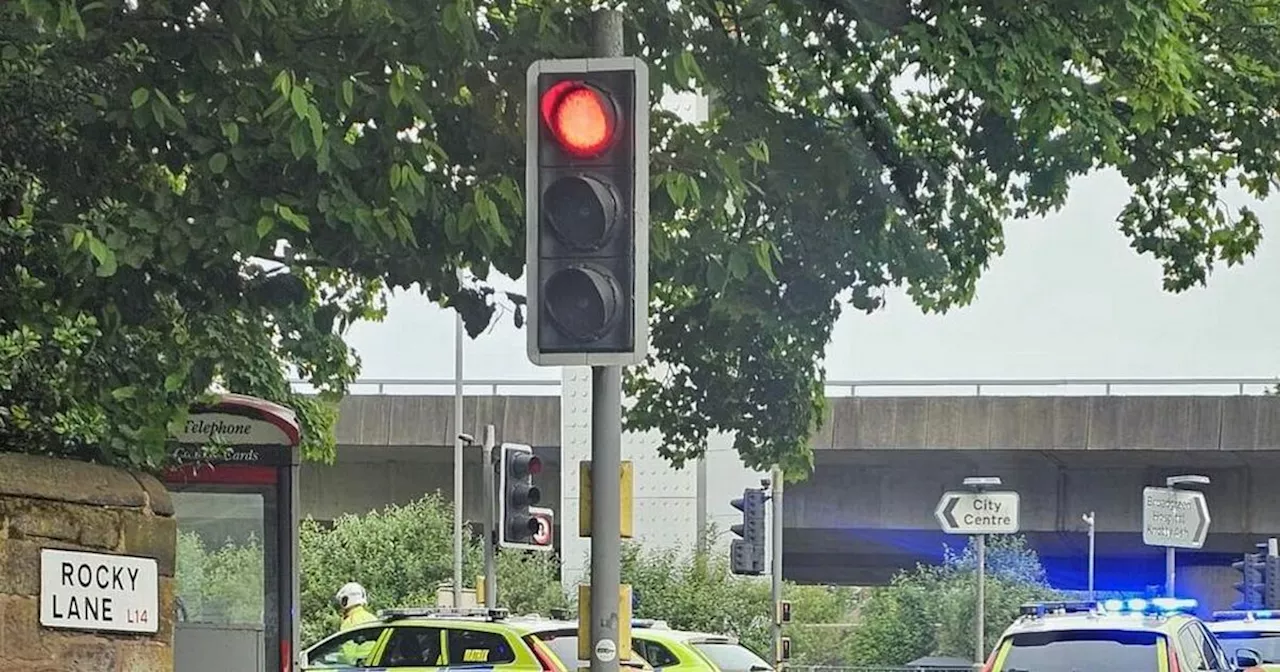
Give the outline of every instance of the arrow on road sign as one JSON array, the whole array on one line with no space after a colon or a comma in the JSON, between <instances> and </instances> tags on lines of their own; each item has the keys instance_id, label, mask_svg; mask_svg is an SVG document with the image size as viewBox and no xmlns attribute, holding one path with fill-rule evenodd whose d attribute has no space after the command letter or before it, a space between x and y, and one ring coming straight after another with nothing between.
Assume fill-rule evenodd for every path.
<instances>
[{"instance_id":1,"label":"arrow on road sign","mask_svg":"<svg viewBox=\"0 0 1280 672\"><path fill-rule=\"evenodd\" d=\"M1020 497L1016 491L974 492L961 492L954 491L944 493L935 510L935 515L943 531L950 534L1015 534L1019 528Z\"/></svg>"},{"instance_id":2,"label":"arrow on road sign","mask_svg":"<svg viewBox=\"0 0 1280 672\"><path fill-rule=\"evenodd\" d=\"M1198 491L1155 487L1148 487L1143 490L1143 543L1152 546L1198 549L1204 546L1211 519L1204 494Z\"/></svg>"}]
</instances>

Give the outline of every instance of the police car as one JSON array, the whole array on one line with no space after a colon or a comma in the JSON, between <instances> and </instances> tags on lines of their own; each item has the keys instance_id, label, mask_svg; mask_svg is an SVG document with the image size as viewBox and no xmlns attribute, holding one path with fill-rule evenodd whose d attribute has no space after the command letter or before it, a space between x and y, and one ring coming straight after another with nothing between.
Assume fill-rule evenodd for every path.
<instances>
[{"instance_id":1,"label":"police car","mask_svg":"<svg viewBox=\"0 0 1280 672\"><path fill-rule=\"evenodd\" d=\"M1195 601L1171 598L1069 602L1050 602L1024 605L1017 620L1005 631L983 668L984 672L1228 672L1249 667L1257 661L1247 659L1231 660L1203 622L1191 614L1197 606Z\"/></svg>"},{"instance_id":2,"label":"police car","mask_svg":"<svg viewBox=\"0 0 1280 672\"><path fill-rule=\"evenodd\" d=\"M543 618L537 615L510 617L505 609L469 609L424 608L420 609L391 609L378 612L379 619L333 635L317 643L304 652L303 670L353 670L373 668L380 671L421 672L443 668L466 668L477 671L573 672L590 664L578 658L578 622ZM633 649L631 657L619 663L627 672L652 672L653 668ZM352 650L358 650L363 658L351 660Z\"/></svg>"},{"instance_id":3,"label":"police car","mask_svg":"<svg viewBox=\"0 0 1280 672\"><path fill-rule=\"evenodd\" d=\"M673 630L663 621L633 620L632 647L641 653L644 659L663 672L773 672L773 667L757 654L740 643L736 638L723 635Z\"/></svg>"},{"instance_id":4,"label":"police car","mask_svg":"<svg viewBox=\"0 0 1280 672\"><path fill-rule=\"evenodd\" d=\"M1225 649L1235 653L1238 658L1252 656L1257 659L1256 664L1263 669L1280 671L1280 611L1271 610L1214 611L1213 620L1207 625Z\"/></svg>"}]
</instances>

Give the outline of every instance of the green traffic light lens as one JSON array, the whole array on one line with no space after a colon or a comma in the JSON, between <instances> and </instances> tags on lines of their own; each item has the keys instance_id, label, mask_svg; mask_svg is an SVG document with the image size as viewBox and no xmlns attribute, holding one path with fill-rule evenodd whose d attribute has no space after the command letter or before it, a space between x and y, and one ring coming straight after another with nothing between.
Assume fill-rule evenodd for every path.
<instances>
[{"instance_id":1,"label":"green traffic light lens","mask_svg":"<svg viewBox=\"0 0 1280 672\"><path fill-rule=\"evenodd\" d=\"M620 292L615 283L609 276L594 268L587 266L573 266L554 273L547 281L543 294L546 298L545 305L548 315L562 333L571 338L583 342L595 340L612 327L617 317Z\"/></svg>"}]
</instances>

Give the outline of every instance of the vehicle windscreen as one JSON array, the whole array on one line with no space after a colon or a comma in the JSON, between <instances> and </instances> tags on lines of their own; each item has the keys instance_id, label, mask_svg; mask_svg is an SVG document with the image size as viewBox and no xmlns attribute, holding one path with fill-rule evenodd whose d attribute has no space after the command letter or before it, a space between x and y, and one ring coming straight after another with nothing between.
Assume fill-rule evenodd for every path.
<instances>
[{"instance_id":1,"label":"vehicle windscreen","mask_svg":"<svg viewBox=\"0 0 1280 672\"><path fill-rule=\"evenodd\" d=\"M571 671L587 667L591 664L587 661L578 659L578 639L576 630L539 632L534 635L551 650L567 669ZM633 649L631 657L627 662L629 667L643 667L647 665L643 658Z\"/></svg>"},{"instance_id":2,"label":"vehicle windscreen","mask_svg":"<svg viewBox=\"0 0 1280 672\"><path fill-rule=\"evenodd\" d=\"M1156 632L1137 631L1086 630L1080 631L1041 632L1016 634L1011 637L1011 645L999 669L993 672L1158 672L1157 640L1163 636Z\"/></svg>"},{"instance_id":3,"label":"vehicle windscreen","mask_svg":"<svg viewBox=\"0 0 1280 672\"><path fill-rule=\"evenodd\" d=\"M772 666L749 649L739 644L722 642L695 642L691 644L715 664L723 672L750 672L754 670L773 670Z\"/></svg>"},{"instance_id":4,"label":"vehicle windscreen","mask_svg":"<svg viewBox=\"0 0 1280 672\"><path fill-rule=\"evenodd\" d=\"M1280 663L1280 632L1230 631L1213 633L1229 656L1234 656L1237 649L1246 648L1254 650L1261 655L1263 663L1272 664Z\"/></svg>"}]
</instances>

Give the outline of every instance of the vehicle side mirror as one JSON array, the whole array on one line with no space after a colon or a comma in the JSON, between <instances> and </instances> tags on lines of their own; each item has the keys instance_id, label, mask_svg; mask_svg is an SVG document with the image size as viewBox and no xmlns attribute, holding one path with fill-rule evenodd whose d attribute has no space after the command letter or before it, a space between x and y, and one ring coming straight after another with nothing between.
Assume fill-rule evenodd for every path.
<instances>
[{"instance_id":1,"label":"vehicle side mirror","mask_svg":"<svg viewBox=\"0 0 1280 672\"><path fill-rule=\"evenodd\" d=\"M1255 650L1247 648L1240 648L1235 650L1235 664L1238 669L1243 669L1260 666L1262 658L1260 653Z\"/></svg>"}]
</instances>

